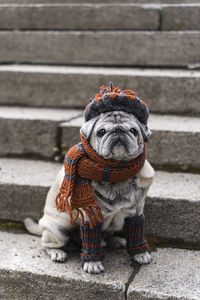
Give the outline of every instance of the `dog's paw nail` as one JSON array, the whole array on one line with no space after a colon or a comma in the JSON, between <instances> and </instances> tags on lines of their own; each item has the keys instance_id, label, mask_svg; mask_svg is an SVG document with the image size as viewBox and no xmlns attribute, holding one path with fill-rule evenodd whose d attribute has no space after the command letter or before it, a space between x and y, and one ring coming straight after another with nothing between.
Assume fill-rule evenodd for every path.
<instances>
[{"instance_id":1,"label":"dog's paw nail","mask_svg":"<svg viewBox=\"0 0 200 300\"><path fill-rule=\"evenodd\" d=\"M65 262L67 259L67 253L63 252L59 252L55 251L56 252L52 252L51 255L51 260L54 262Z\"/></svg>"},{"instance_id":2,"label":"dog's paw nail","mask_svg":"<svg viewBox=\"0 0 200 300\"><path fill-rule=\"evenodd\" d=\"M104 266L103 268L102 262L85 262L83 266L83 270L88 273L93 274L98 274L104 271Z\"/></svg>"},{"instance_id":3,"label":"dog's paw nail","mask_svg":"<svg viewBox=\"0 0 200 300\"><path fill-rule=\"evenodd\" d=\"M151 256L146 250L146 252L141 254L137 254L134 256L134 260L138 262L140 264L147 264L151 262L152 260Z\"/></svg>"}]
</instances>

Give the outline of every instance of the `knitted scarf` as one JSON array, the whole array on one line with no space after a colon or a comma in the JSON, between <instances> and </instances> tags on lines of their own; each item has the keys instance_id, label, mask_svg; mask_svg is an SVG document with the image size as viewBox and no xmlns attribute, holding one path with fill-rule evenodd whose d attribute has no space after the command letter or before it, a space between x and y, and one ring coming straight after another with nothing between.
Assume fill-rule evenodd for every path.
<instances>
[{"instance_id":1,"label":"knitted scarf","mask_svg":"<svg viewBox=\"0 0 200 300\"><path fill-rule=\"evenodd\" d=\"M129 161L109 160L105 159L97 154L97 153L90 145L83 135L81 135L81 143L75 145L66 153L64 162L65 174L60 190L56 198L56 205L58 210L67 211L70 216L70 224L76 221L81 214L81 223L84 227L84 217L83 210L88 217L91 229L98 222L102 223L103 219L100 207L97 206L93 192L91 182L92 180L100 182L113 182L113 183L125 181L130 178L135 176L142 168L145 160L145 147L143 153L133 160ZM73 209L76 211L76 216L74 217Z\"/></svg>"}]
</instances>

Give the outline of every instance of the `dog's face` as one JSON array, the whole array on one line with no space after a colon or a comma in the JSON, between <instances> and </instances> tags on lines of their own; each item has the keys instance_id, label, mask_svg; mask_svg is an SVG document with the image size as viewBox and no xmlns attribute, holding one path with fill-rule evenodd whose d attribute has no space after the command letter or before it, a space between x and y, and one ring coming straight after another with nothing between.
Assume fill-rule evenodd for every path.
<instances>
[{"instance_id":1,"label":"dog's face","mask_svg":"<svg viewBox=\"0 0 200 300\"><path fill-rule=\"evenodd\" d=\"M130 160L135 158L143 152L144 145L144 141L148 140L150 135L150 131L147 126L141 125L137 119L131 114L126 113L122 111L115 111L101 114L101 115L90 120L82 125L81 132L90 143L93 148L98 154L106 159L126 160Z\"/></svg>"}]
</instances>

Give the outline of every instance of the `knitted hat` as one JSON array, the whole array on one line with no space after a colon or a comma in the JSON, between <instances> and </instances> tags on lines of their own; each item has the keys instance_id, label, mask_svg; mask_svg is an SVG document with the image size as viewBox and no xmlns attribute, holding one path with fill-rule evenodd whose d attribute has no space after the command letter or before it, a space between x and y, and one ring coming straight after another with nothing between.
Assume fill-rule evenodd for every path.
<instances>
[{"instance_id":1,"label":"knitted hat","mask_svg":"<svg viewBox=\"0 0 200 300\"><path fill-rule=\"evenodd\" d=\"M123 91L116 87L116 89L112 83L110 83L110 87L101 86L99 93L96 94L94 99L90 99L90 103L86 106L84 114L85 121L87 121L98 115L102 113L113 111L123 111L127 113L132 114L138 119L140 123L147 125L148 118L149 114L149 110L145 103L138 97L137 97L135 92L131 90L123 90Z\"/></svg>"}]
</instances>

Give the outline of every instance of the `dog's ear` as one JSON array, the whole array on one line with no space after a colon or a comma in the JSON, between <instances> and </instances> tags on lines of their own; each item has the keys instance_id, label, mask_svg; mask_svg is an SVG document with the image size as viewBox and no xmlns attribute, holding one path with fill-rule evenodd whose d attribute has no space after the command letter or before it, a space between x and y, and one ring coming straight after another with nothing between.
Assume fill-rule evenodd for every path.
<instances>
[{"instance_id":1,"label":"dog's ear","mask_svg":"<svg viewBox=\"0 0 200 300\"><path fill-rule=\"evenodd\" d=\"M151 135L151 132L147 125L146 125L139 123L139 124L141 131L144 141L144 142L148 142L149 139Z\"/></svg>"},{"instance_id":2,"label":"dog's ear","mask_svg":"<svg viewBox=\"0 0 200 300\"><path fill-rule=\"evenodd\" d=\"M95 125L99 118L99 116L97 116L93 118L83 124L80 130L80 132L84 137L85 139L89 141Z\"/></svg>"}]
</instances>

